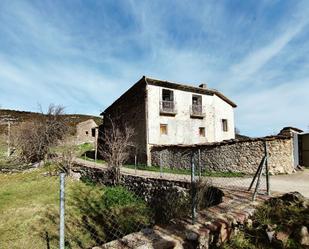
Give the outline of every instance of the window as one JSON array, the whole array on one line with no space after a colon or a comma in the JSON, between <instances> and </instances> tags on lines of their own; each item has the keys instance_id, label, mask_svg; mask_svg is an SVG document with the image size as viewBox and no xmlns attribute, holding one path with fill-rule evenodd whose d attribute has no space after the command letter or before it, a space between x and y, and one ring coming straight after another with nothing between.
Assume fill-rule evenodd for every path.
<instances>
[{"instance_id":1,"label":"window","mask_svg":"<svg viewBox=\"0 0 309 249\"><path fill-rule=\"evenodd\" d=\"M160 134L163 135L167 135L168 134L167 125L168 124L160 124Z\"/></svg>"},{"instance_id":2,"label":"window","mask_svg":"<svg viewBox=\"0 0 309 249\"><path fill-rule=\"evenodd\" d=\"M193 95L192 98L192 105L202 105L202 96L198 95Z\"/></svg>"},{"instance_id":3,"label":"window","mask_svg":"<svg viewBox=\"0 0 309 249\"><path fill-rule=\"evenodd\" d=\"M226 119L222 119L222 128L224 132L227 132L228 130L228 120Z\"/></svg>"},{"instance_id":4,"label":"window","mask_svg":"<svg viewBox=\"0 0 309 249\"><path fill-rule=\"evenodd\" d=\"M88 131L84 132L87 134L85 135L88 135Z\"/></svg>"},{"instance_id":5,"label":"window","mask_svg":"<svg viewBox=\"0 0 309 249\"><path fill-rule=\"evenodd\" d=\"M95 137L96 135L96 128L92 128L91 130L92 134L92 137Z\"/></svg>"},{"instance_id":6,"label":"window","mask_svg":"<svg viewBox=\"0 0 309 249\"><path fill-rule=\"evenodd\" d=\"M205 137L205 127L199 127L199 133L200 137Z\"/></svg>"},{"instance_id":7,"label":"window","mask_svg":"<svg viewBox=\"0 0 309 249\"><path fill-rule=\"evenodd\" d=\"M162 89L162 100L165 101L173 101L173 91L166 89Z\"/></svg>"}]
</instances>

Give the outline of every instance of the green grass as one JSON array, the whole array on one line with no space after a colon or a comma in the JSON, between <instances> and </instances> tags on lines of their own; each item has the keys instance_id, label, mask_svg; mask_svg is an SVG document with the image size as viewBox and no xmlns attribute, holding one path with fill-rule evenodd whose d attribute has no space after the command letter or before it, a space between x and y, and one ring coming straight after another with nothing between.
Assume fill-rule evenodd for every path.
<instances>
[{"instance_id":1,"label":"green grass","mask_svg":"<svg viewBox=\"0 0 309 249\"><path fill-rule=\"evenodd\" d=\"M140 170L156 172L159 172L168 173L186 175L191 175L191 170L189 169L174 169L167 167L162 167L162 169L158 166L136 165L136 169ZM217 172L203 171L201 176L220 177L241 177L245 176L243 173L239 172ZM78 157L85 160L89 161L94 162L94 159L87 156L86 152L94 151L93 150L93 146L90 144L85 144L79 145L78 153ZM135 165L124 165L125 168L134 169L135 169ZM96 163L100 163L102 164L107 163L103 160L99 159L97 159Z\"/></svg>"},{"instance_id":2,"label":"green grass","mask_svg":"<svg viewBox=\"0 0 309 249\"><path fill-rule=\"evenodd\" d=\"M85 144L75 145L66 145L68 144L62 145L58 145L52 148L51 147L51 152L59 153L59 154L66 150L68 146L72 147L73 150L76 155L76 156L80 156L84 154L84 153L88 151L92 151L94 149L93 144L89 143L83 143Z\"/></svg>"},{"instance_id":3,"label":"green grass","mask_svg":"<svg viewBox=\"0 0 309 249\"><path fill-rule=\"evenodd\" d=\"M45 176L49 169L44 168L21 173L9 174L0 174L0 249L23 248L39 249L46 248L49 240L49 249L58 248L59 204L59 176ZM114 239L110 233L112 226L117 229L117 234L121 236L134 231L137 227L136 224L149 224L149 211L145 203L130 192L122 188L102 187L92 185L79 181L74 181L67 177L66 182L66 248L89 248L109 240Z\"/></svg>"},{"instance_id":4,"label":"green grass","mask_svg":"<svg viewBox=\"0 0 309 249\"><path fill-rule=\"evenodd\" d=\"M162 172L165 173L169 173L187 175L191 175L191 170L189 169L173 169L165 167L160 168L159 166L150 166L142 165L138 165L137 164L136 169L141 170L157 172L161 172L162 169ZM245 175L243 173L235 172L211 172L203 171L202 174L202 176L221 177L241 177ZM124 165L124 167L132 169L135 169L135 165Z\"/></svg>"},{"instance_id":5,"label":"green grass","mask_svg":"<svg viewBox=\"0 0 309 249\"><path fill-rule=\"evenodd\" d=\"M161 170L159 166L136 165L136 169L139 170L156 172L160 172L167 173L177 174L186 175L191 175L191 170L189 169L173 169L165 167L161 167L163 168ZM203 171L201 176L220 177L242 177L246 175L240 172L215 172ZM84 155L80 155L79 158L89 161L93 162L95 160L91 158ZM124 165L123 167L131 169L135 169L135 165ZM104 160L98 159L97 162L102 164L106 163ZM196 174L198 173L197 171Z\"/></svg>"},{"instance_id":6,"label":"green grass","mask_svg":"<svg viewBox=\"0 0 309 249\"><path fill-rule=\"evenodd\" d=\"M0 174L0 238L1 248L43 248L46 246L41 237L40 231L35 228L40 222L44 211L50 207L57 206L59 202L58 193L58 179L55 177L43 177L39 174L43 172L39 170L34 172L12 174L10 175Z\"/></svg>"},{"instance_id":7,"label":"green grass","mask_svg":"<svg viewBox=\"0 0 309 249\"><path fill-rule=\"evenodd\" d=\"M77 146L77 147L79 151L80 154L82 154L88 151L94 150L94 148L93 144L89 143L85 143L83 144Z\"/></svg>"},{"instance_id":8,"label":"green grass","mask_svg":"<svg viewBox=\"0 0 309 249\"><path fill-rule=\"evenodd\" d=\"M84 159L84 160L93 162L96 161L92 158L88 157L84 155L80 155L82 156L79 156L79 158ZM101 159L97 159L96 162L97 163L101 164L105 164L107 162Z\"/></svg>"}]
</instances>

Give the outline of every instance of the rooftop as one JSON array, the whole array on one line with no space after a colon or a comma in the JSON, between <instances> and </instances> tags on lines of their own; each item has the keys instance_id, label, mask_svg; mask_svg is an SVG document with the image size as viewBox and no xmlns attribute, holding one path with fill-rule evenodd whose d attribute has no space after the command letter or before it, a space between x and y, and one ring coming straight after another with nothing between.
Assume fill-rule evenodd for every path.
<instances>
[{"instance_id":1,"label":"rooftop","mask_svg":"<svg viewBox=\"0 0 309 249\"><path fill-rule=\"evenodd\" d=\"M215 89L205 88L192 86L190 85L173 82L150 78L145 76L143 76L143 77L147 83L147 84L160 86L169 88L198 93L202 94L213 95L217 95L217 96L225 101L233 107L237 107L237 106L234 102L217 90Z\"/></svg>"},{"instance_id":2,"label":"rooftop","mask_svg":"<svg viewBox=\"0 0 309 249\"><path fill-rule=\"evenodd\" d=\"M202 94L212 95L216 95L217 96L235 108L237 106L234 102L217 90L215 89L206 88L191 86L186 84L182 84L174 82L161 80L152 78L145 76L144 76L139 80L124 93L100 114L100 115L104 115L104 111L105 112L113 106L123 99L123 98L132 88L137 87L141 84L146 84L159 86L174 89Z\"/></svg>"}]
</instances>

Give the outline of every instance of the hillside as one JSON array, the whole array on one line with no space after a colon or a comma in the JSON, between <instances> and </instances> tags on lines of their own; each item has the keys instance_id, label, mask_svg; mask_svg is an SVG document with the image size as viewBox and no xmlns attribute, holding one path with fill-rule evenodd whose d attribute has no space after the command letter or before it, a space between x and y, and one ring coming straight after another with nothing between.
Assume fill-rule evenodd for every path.
<instances>
[{"instance_id":1,"label":"hillside","mask_svg":"<svg viewBox=\"0 0 309 249\"><path fill-rule=\"evenodd\" d=\"M10 121L12 125L17 125L22 122L31 120L34 121L39 119L39 118L42 114L40 113L23 111L0 109L0 134L4 133L6 130L8 121ZM79 114L66 114L65 117L66 123L71 127L75 128L78 123L90 119L94 119L95 122L99 125L102 121L101 117Z\"/></svg>"}]
</instances>

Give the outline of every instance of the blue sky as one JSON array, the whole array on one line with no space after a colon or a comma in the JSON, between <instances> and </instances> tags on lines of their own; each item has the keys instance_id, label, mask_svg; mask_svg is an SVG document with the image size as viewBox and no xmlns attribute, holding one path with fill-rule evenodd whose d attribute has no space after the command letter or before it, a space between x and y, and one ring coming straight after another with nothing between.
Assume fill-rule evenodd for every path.
<instances>
[{"instance_id":1,"label":"blue sky","mask_svg":"<svg viewBox=\"0 0 309 249\"><path fill-rule=\"evenodd\" d=\"M49 103L65 105L67 113L81 113L97 115L143 75L166 80L177 81L197 85L202 82L207 82L209 87L220 90L238 104L235 114L236 124L241 133L254 136L274 134L284 126L294 126L308 130L309 120L309 1L246 0L196 1L189 0L161 1L118 1L114 0L66 1L62 0L42 1L24 1L0 0L0 106L4 108L37 111L39 103L46 108Z\"/></svg>"}]
</instances>

